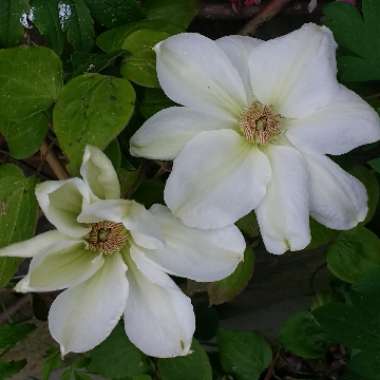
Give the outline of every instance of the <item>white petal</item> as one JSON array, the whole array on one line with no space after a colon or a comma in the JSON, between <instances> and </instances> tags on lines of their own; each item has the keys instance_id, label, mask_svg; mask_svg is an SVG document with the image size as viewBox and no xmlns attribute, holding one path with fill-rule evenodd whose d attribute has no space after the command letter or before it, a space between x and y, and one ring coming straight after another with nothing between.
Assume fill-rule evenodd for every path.
<instances>
[{"instance_id":1,"label":"white petal","mask_svg":"<svg viewBox=\"0 0 380 380\"><path fill-rule=\"evenodd\" d=\"M45 253L50 250L58 244L71 239L56 230L52 230L38 235L28 240L20 242L15 243L0 249L0 256L15 257L31 257L39 255Z\"/></svg>"},{"instance_id":2,"label":"white petal","mask_svg":"<svg viewBox=\"0 0 380 380\"><path fill-rule=\"evenodd\" d=\"M367 201L367 193L365 187L354 177L343 170L329 158L321 155L309 154L305 154L304 156L308 165L310 174L311 216L320 223L325 225L330 228L340 230L351 229L364 220L368 212Z\"/></svg>"},{"instance_id":3,"label":"white petal","mask_svg":"<svg viewBox=\"0 0 380 380\"><path fill-rule=\"evenodd\" d=\"M128 296L128 282L126 278L126 272L127 268L120 255L113 255L106 258L104 266L93 276L85 282L60 294L52 304L49 315L49 328L53 337L60 345L63 356L69 352L84 352L90 350L103 341L111 332L118 322L124 310Z\"/></svg>"},{"instance_id":4,"label":"white petal","mask_svg":"<svg viewBox=\"0 0 380 380\"><path fill-rule=\"evenodd\" d=\"M336 44L329 29L312 24L305 24L299 29L282 37L264 42L254 49L250 57L250 65L251 85L255 96L264 104L272 105L277 112L286 117L302 117L308 115L325 106L333 99L336 92L339 88L336 78L336 65L335 56Z\"/></svg>"},{"instance_id":5,"label":"white petal","mask_svg":"<svg viewBox=\"0 0 380 380\"><path fill-rule=\"evenodd\" d=\"M161 231L154 218L150 211L146 210L144 206L132 200L132 205L130 208L126 219L124 219L124 225L130 232L135 243L140 246L144 248L151 249L161 248L163 245L163 239Z\"/></svg>"},{"instance_id":6,"label":"white petal","mask_svg":"<svg viewBox=\"0 0 380 380\"><path fill-rule=\"evenodd\" d=\"M82 164L80 170L80 174L96 196L101 199L116 199L120 198L120 186L117 174L110 159L98 148L93 146L87 145L84 152Z\"/></svg>"},{"instance_id":7,"label":"white petal","mask_svg":"<svg viewBox=\"0 0 380 380\"><path fill-rule=\"evenodd\" d=\"M245 141L243 137L230 130L221 130L219 131L203 132L191 140L184 148L175 160L172 172L167 182L165 190L165 200L170 209L186 224L192 227L207 228L218 228L230 225L256 207L265 195L267 183L270 179L270 166L264 154L258 149Z\"/></svg>"},{"instance_id":8,"label":"white petal","mask_svg":"<svg viewBox=\"0 0 380 380\"><path fill-rule=\"evenodd\" d=\"M104 220L109 221L116 223L122 223L125 218L126 218L131 207L133 207L134 201L127 200L121 199L113 200L99 200L92 203L83 207L82 211L77 218L79 222L84 223L96 223Z\"/></svg>"},{"instance_id":9,"label":"white petal","mask_svg":"<svg viewBox=\"0 0 380 380\"><path fill-rule=\"evenodd\" d=\"M223 114L228 117L234 119L240 115L242 109L247 106L247 97L242 80L238 73L224 52L217 45L214 41L195 33L183 33L168 38L154 47L157 57L157 72L159 81L167 96L177 103L187 106L195 110L218 115Z\"/></svg>"},{"instance_id":10,"label":"white petal","mask_svg":"<svg viewBox=\"0 0 380 380\"><path fill-rule=\"evenodd\" d=\"M129 263L128 277L130 285L130 291L124 316L126 333L131 341L146 354L155 357L170 357L187 355L190 349L192 338L195 328L195 319L190 299L186 297L170 278L147 260L145 260L142 251L133 252L131 248L132 259L138 261Z\"/></svg>"},{"instance_id":11,"label":"white petal","mask_svg":"<svg viewBox=\"0 0 380 380\"><path fill-rule=\"evenodd\" d=\"M77 221L77 217L81 211L83 205L90 201L90 191L87 185L81 180L77 178L58 181L46 181L36 186L36 196L40 206L47 219L62 233L72 237L81 237L85 235L89 232L89 228L82 225Z\"/></svg>"},{"instance_id":12,"label":"white petal","mask_svg":"<svg viewBox=\"0 0 380 380\"><path fill-rule=\"evenodd\" d=\"M313 114L305 118L295 119L290 119L287 123L287 130L286 134L290 141L300 149L304 151L307 150L317 153L338 155L346 153L359 146L375 142L380 139L380 119L377 113L364 101L356 94L342 86L338 95L325 107Z\"/></svg>"},{"instance_id":13,"label":"white petal","mask_svg":"<svg viewBox=\"0 0 380 380\"><path fill-rule=\"evenodd\" d=\"M305 248L310 243L309 216L308 175L306 165L301 154L291 147L283 146L269 146L267 152L272 168L272 180L268 188L267 194L263 201L256 210L256 213L262 236L267 250L274 254L281 254L288 250L295 251Z\"/></svg>"},{"instance_id":14,"label":"white petal","mask_svg":"<svg viewBox=\"0 0 380 380\"><path fill-rule=\"evenodd\" d=\"M133 135L130 141L131 146L130 150L132 155L153 159L168 160L174 159L188 141L202 131L234 128L236 123L230 121L216 116L194 111L186 107L170 107L159 112L145 122L141 128Z\"/></svg>"},{"instance_id":15,"label":"white petal","mask_svg":"<svg viewBox=\"0 0 380 380\"><path fill-rule=\"evenodd\" d=\"M244 238L239 229L235 226L231 226L215 230L203 230L187 227L178 219L173 215L167 207L160 205L153 205L150 211L156 216L157 222L161 228L165 242L165 246L161 249L145 251L146 256L158 264L168 272L175 275L192 279L196 281L203 282L220 280L233 272L240 261L244 258L245 242Z\"/></svg>"},{"instance_id":16,"label":"white petal","mask_svg":"<svg viewBox=\"0 0 380 380\"><path fill-rule=\"evenodd\" d=\"M27 276L17 284L16 290L20 292L39 291L52 291L75 286L85 281L101 268L104 262L102 255L96 254L86 249L85 248L84 242L72 241L70 242L63 242L62 244L46 254L37 256L32 259Z\"/></svg>"},{"instance_id":17,"label":"white petal","mask_svg":"<svg viewBox=\"0 0 380 380\"><path fill-rule=\"evenodd\" d=\"M258 39L246 36L232 35L220 38L216 40L217 45L224 51L229 58L232 63L239 73L243 80L244 85L247 93L249 95L249 99L252 98L252 91L250 82L248 61L249 63L249 57L254 48L256 48L262 41Z\"/></svg>"}]
</instances>

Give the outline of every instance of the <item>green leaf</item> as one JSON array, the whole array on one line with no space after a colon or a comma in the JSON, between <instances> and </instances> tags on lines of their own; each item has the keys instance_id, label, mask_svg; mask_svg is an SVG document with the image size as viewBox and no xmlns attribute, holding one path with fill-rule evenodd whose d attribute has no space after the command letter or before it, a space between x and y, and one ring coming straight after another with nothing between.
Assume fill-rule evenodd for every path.
<instances>
[{"instance_id":1,"label":"green leaf","mask_svg":"<svg viewBox=\"0 0 380 380\"><path fill-rule=\"evenodd\" d=\"M8 164L0 166L0 247L4 247L12 243L27 239L32 237L35 230L38 214L38 205L34 195L35 179L31 178L25 178L22 173L15 165ZM0 287L5 286L12 277L16 271L20 261L18 258L5 258L0 258Z\"/></svg>"},{"instance_id":2,"label":"green leaf","mask_svg":"<svg viewBox=\"0 0 380 380\"><path fill-rule=\"evenodd\" d=\"M120 25L127 24L131 22L136 21L144 17L144 14L138 1L134 0L86 0L87 5L90 9L91 13L98 23L108 28L112 28Z\"/></svg>"},{"instance_id":3,"label":"green leaf","mask_svg":"<svg viewBox=\"0 0 380 380\"><path fill-rule=\"evenodd\" d=\"M379 317L380 301L378 294L372 295L354 295L352 297L352 305L340 303L331 303L324 306L313 311L315 317L331 341L335 343L339 343L353 349L375 352L380 354L380 321Z\"/></svg>"},{"instance_id":4,"label":"green leaf","mask_svg":"<svg viewBox=\"0 0 380 380\"><path fill-rule=\"evenodd\" d=\"M106 377L116 379L116 378L131 377L143 374L149 372L150 366L147 359L129 340L126 335L122 324L119 324L107 339L88 354L91 360L88 370Z\"/></svg>"},{"instance_id":5,"label":"green leaf","mask_svg":"<svg viewBox=\"0 0 380 380\"><path fill-rule=\"evenodd\" d=\"M380 380L380 352L362 351L352 357L348 365L348 367L353 375L355 380L365 379L366 380Z\"/></svg>"},{"instance_id":6,"label":"green leaf","mask_svg":"<svg viewBox=\"0 0 380 380\"><path fill-rule=\"evenodd\" d=\"M48 131L48 119L45 113L41 112L19 121L6 121L0 122L0 131L5 138L7 142L10 153L15 159L23 159L31 156L38 151Z\"/></svg>"},{"instance_id":7,"label":"green leaf","mask_svg":"<svg viewBox=\"0 0 380 380\"><path fill-rule=\"evenodd\" d=\"M159 179L149 179L144 181L140 184L135 192L134 191L133 197L136 201L142 203L147 207L149 207L155 203L163 203L163 199L164 185Z\"/></svg>"},{"instance_id":8,"label":"green leaf","mask_svg":"<svg viewBox=\"0 0 380 380\"><path fill-rule=\"evenodd\" d=\"M179 26L185 31L194 17L198 12L199 4L199 0L177 0L174 2L171 0L145 0L143 4L145 9L147 18L150 20L161 20L173 23Z\"/></svg>"},{"instance_id":9,"label":"green leaf","mask_svg":"<svg viewBox=\"0 0 380 380\"><path fill-rule=\"evenodd\" d=\"M218 343L221 363L224 371L234 376L235 380L258 380L263 371L270 365L272 358L272 352L270 346L262 337L251 331L236 331L221 329L218 335Z\"/></svg>"},{"instance_id":10,"label":"green leaf","mask_svg":"<svg viewBox=\"0 0 380 380\"><path fill-rule=\"evenodd\" d=\"M121 165L122 159L122 154L120 146L118 139L115 139L110 143L104 151L104 152L112 162L113 165L115 169L119 169Z\"/></svg>"},{"instance_id":11,"label":"green leaf","mask_svg":"<svg viewBox=\"0 0 380 380\"><path fill-rule=\"evenodd\" d=\"M369 271L380 266L380 239L372 232L364 227L358 227L353 230L341 232L335 242L328 248L327 255L327 265L330 271L337 277L344 281L351 283L355 283Z\"/></svg>"},{"instance_id":12,"label":"green leaf","mask_svg":"<svg viewBox=\"0 0 380 380\"><path fill-rule=\"evenodd\" d=\"M28 335L32 331L36 328L33 324L26 324L19 323L21 324L10 324L0 325L0 350L8 349L12 347Z\"/></svg>"},{"instance_id":13,"label":"green leaf","mask_svg":"<svg viewBox=\"0 0 380 380\"><path fill-rule=\"evenodd\" d=\"M0 0L0 47L9 47L17 45L21 43L23 37L24 29L20 21L22 15L28 11L30 7L27 0Z\"/></svg>"},{"instance_id":14,"label":"green leaf","mask_svg":"<svg viewBox=\"0 0 380 380\"><path fill-rule=\"evenodd\" d=\"M307 359L311 359L322 358L326 354L328 342L326 336L316 321L313 315L309 312L299 312L299 313L292 315L283 325L280 332L280 341L287 351L289 351L294 354Z\"/></svg>"},{"instance_id":15,"label":"green leaf","mask_svg":"<svg viewBox=\"0 0 380 380\"><path fill-rule=\"evenodd\" d=\"M254 253L252 249L248 247L244 254L244 261L240 262L239 264L233 273L224 279L216 282L211 283L208 285L208 289L209 301L211 305L216 305L221 304L227 302L231 300L239 294L248 284L253 275L254 267L255 257Z\"/></svg>"},{"instance_id":16,"label":"green leaf","mask_svg":"<svg viewBox=\"0 0 380 380\"><path fill-rule=\"evenodd\" d=\"M98 46L105 52L110 53L120 50L126 38L132 33L138 30L143 29L149 29L154 30L158 32L165 32L171 35L179 33L182 29L177 26L167 22L160 20L144 20L119 27L114 28L103 33L98 36L96 41Z\"/></svg>"},{"instance_id":17,"label":"green leaf","mask_svg":"<svg viewBox=\"0 0 380 380\"><path fill-rule=\"evenodd\" d=\"M20 361L16 361L6 362L0 361L0 379L3 380L10 378L12 377L10 376L16 375L20 370L24 368L26 364L26 360L18 360Z\"/></svg>"},{"instance_id":18,"label":"green leaf","mask_svg":"<svg viewBox=\"0 0 380 380\"><path fill-rule=\"evenodd\" d=\"M59 0L32 0L31 4L33 8L33 23L37 28L41 35L45 37L49 45L56 53L60 55L63 51L65 41L65 37L62 28L59 17L58 8Z\"/></svg>"},{"instance_id":19,"label":"green leaf","mask_svg":"<svg viewBox=\"0 0 380 380\"><path fill-rule=\"evenodd\" d=\"M147 119L152 116L156 113L163 109L173 106L174 104L164 93L161 89L157 88L145 88L143 94L142 99L139 105L139 110L143 117Z\"/></svg>"},{"instance_id":20,"label":"green leaf","mask_svg":"<svg viewBox=\"0 0 380 380\"><path fill-rule=\"evenodd\" d=\"M371 167L379 174L380 174L380 158L376 158L376 159L371 160L368 162Z\"/></svg>"},{"instance_id":21,"label":"green leaf","mask_svg":"<svg viewBox=\"0 0 380 380\"><path fill-rule=\"evenodd\" d=\"M324 8L325 18L325 23L333 32L339 46L344 49L338 57L338 62L341 76L344 81L357 81L380 80L380 30L378 27L378 22L380 15L380 2L377 0L363 0L362 3L362 15L357 8L349 4L342 2L333 2Z\"/></svg>"},{"instance_id":22,"label":"green leaf","mask_svg":"<svg viewBox=\"0 0 380 380\"><path fill-rule=\"evenodd\" d=\"M366 188L368 196L368 213L365 219L361 224L366 224L371 221L374 215L379 202L379 196L380 192L378 179L374 171L370 170L364 166L356 166L349 172L354 176L361 181Z\"/></svg>"},{"instance_id":23,"label":"green leaf","mask_svg":"<svg viewBox=\"0 0 380 380\"><path fill-rule=\"evenodd\" d=\"M50 49L43 47L20 47L0 50L0 120L17 121L30 117L35 114L45 111L54 103L57 98L63 82L62 64L57 55Z\"/></svg>"},{"instance_id":24,"label":"green leaf","mask_svg":"<svg viewBox=\"0 0 380 380\"><path fill-rule=\"evenodd\" d=\"M85 74L71 80L64 88L60 95L53 112L53 124L60 146L70 161L69 168L73 175L77 173L80 165L85 144L91 144L103 149L113 140L114 140L127 124L134 110L135 92L128 80L97 74Z\"/></svg>"},{"instance_id":25,"label":"green leaf","mask_svg":"<svg viewBox=\"0 0 380 380\"><path fill-rule=\"evenodd\" d=\"M167 38L169 34L165 32L161 32L147 29L141 29L130 34L123 43L122 48L133 54L126 57L123 62L121 68L121 74L128 79L144 87L159 87L156 71L156 60L153 48L158 42Z\"/></svg>"},{"instance_id":26,"label":"green leaf","mask_svg":"<svg viewBox=\"0 0 380 380\"><path fill-rule=\"evenodd\" d=\"M190 355L183 357L179 357L168 359L158 359L158 368L161 380L212 380L212 369L207 354L201 345L194 339L191 348L192 352Z\"/></svg>"},{"instance_id":27,"label":"green leaf","mask_svg":"<svg viewBox=\"0 0 380 380\"><path fill-rule=\"evenodd\" d=\"M312 238L310 243L307 247L306 249L315 249L323 245L327 245L330 242L337 236L339 232L335 230L330 229L312 219L310 219L310 226L311 234Z\"/></svg>"},{"instance_id":28,"label":"green leaf","mask_svg":"<svg viewBox=\"0 0 380 380\"><path fill-rule=\"evenodd\" d=\"M55 369L62 368L64 364L61 358L60 351L54 348L49 350L46 357L44 358L42 372L42 380L49 380L52 373Z\"/></svg>"},{"instance_id":29,"label":"green leaf","mask_svg":"<svg viewBox=\"0 0 380 380\"><path fill-rule=\"evenodd\" d=\"M64 5L70 9L67 13L67 17L64 19L63 26L67 33L67 38L69 42L75 50L89 52L95 44L95 36L94 23L89 10L84 0L66 0Z\"/></svg>"},{"instance_id":30,"label":"green leaf","mask_svg":"<svg viewBox=\"0 0 380 380\"><path fill-rule=\"evenodd\" d=\"M256 216L254 212L250 212L249 214L238 220L236 224L239 229L247 236L252 239L258 237L260 233L258 224Z\"/></svg>"}]
</instances>

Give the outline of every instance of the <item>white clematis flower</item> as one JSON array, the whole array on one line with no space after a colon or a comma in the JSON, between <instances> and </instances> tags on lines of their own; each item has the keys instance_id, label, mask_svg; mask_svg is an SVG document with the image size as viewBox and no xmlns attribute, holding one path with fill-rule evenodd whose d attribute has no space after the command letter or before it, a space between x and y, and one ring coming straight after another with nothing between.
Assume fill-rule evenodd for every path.
<instances>
[{"instance_id":1,"label":"white clematis flower","mask_svg":"<svg viewBox=\"0 0 380 380\"><path fill-rule=\"evenodd\" d=\"M362 184L335 164L327 155L341 155L361 145L380 140L380 120L374 110L357 95L338 83L336 79L335 41L329 29L306 23L302 28L282 37L267 41L241 36L230 36L213 41L198 34L186 33L171 37L156 46L158 79L166 95L184 107L173 107L163 110L147 120L131 139L131 151L132 155L163 160L174 160L173 169L165 188L165 200L171 211L188 225L203 228L219 228L230 224L255 209L265 245L268 251L276 254L305 248L310 241L309 214L320 223L334 229L350 229L363 220L367 213L367 194Z\"/></svg>"},{"instance_id":2,"label":"white clematis flower","mask_svg":"<svg viewBox=\"0 0 380 380\"><path fill-rule=\"evenodd\" d=\"M212 231L207 231L186 227L163 206L155 204L149 211L134 201L120 199L120 187L117 175L110 161L98 148L87 146L81 169L83 179L77 178L60 181L50 181L40 184L36 189L37 200L47 218L57 229L43 233L29 240L11 245L0 250L0 256L32 257L28 274L15 287L19 292L64 290L52 304L49 315L49 328L52 335L60 345L62 353L88 351L107 338L124 313L125 331L131 341L146 354L158 357L169 357L188 354L195 326L194 315L190 299L184 295L167 273L182 276L199 281L214 281L229 275L243 258L245 242L239 230L234 226Z\"/></svg>"}]
</instances>

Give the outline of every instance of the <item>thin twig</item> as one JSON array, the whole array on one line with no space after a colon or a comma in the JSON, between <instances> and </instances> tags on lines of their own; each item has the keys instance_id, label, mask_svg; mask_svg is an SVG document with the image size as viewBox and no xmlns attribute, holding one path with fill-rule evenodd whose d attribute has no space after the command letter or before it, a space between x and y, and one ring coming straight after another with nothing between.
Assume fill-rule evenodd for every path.
<instances>
[{"instance_id":1,"label":"thin twig","mask_svg":"<svg viewBox=\"0 0 380 380\"><path fill-rule=\"evenodd\" d=\"M239 33L243 35L254 35L258 27L264 23L271 19L275 16L287 5L294 0L271 0L264 6L256 16L252 19L241 29Z\"/></svg>"},{"instance_id":2,"label":"thin twig","mask_svg":"<svg viewBox=\"0 0 380 380\"><path fill-rule=\"evenodd\" d=\"M277 361L279 358L279 353L277 353L273 359L270 365L264 378L264 380L270 380L272 377L273 372Z\"/></svg>"},{"instance_id":3,"label":"thin twig","mask_svg":"<svg viewBox=\"0 0 380 380\"><path fill-rule=\"evenodd\" d=\"M249 19L259 12L260 7L256 6L245 7L238 11L239 12L234 11L230 4L207 3L203 3L198 13L197 17L202 18L216 20L244 20Z\"/></svg>"},{"instance_id":4,"label":"thin twig","mask_svg":"<svg viewBox=\"0 0 380 380\"><path fill-rule=\"evenodd\" d=\"M0 315L0 324L2 324L8 322L10 317L13 315L22 308L28 303L30 302L30 295L26 295L16 301L15 303L2 313Z\"/></svg>"},{"instance_id":5,"label":"thin twig","mask_svg":"<svg viewBox=\"0 0 380 380\"><path fill-rule=\"evenodd\" d=\"M46 141L41 145L40 152L41 152L42 160L46 160L46 161L58 179L66 179L70 177L62 164L56 156L54 152L49 146L47 142Z\"/></svg>"}]
</instances>

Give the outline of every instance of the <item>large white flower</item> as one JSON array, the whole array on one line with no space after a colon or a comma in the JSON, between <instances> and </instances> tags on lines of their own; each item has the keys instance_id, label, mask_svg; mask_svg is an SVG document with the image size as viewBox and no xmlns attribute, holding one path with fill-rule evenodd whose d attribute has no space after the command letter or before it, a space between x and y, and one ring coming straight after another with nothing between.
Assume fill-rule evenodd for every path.
<instances>
[{"instance_id":1,"label":"large white flower","mask_svg":"<svg viewBox=\"0 0 380 380\"><path fill-rule=\"evenodd\" d=\"M131 200L120 199L120 187L117 175L109 159L98 148L87 146L81 169L83 179L77 178L61 181L50 181L40 184L36 189L37 199L46 217L57 228L23 242L14 244L0 250L0 256L32 257L28 274L16 285L16 290L21 292L38 291L51 291L69 288L58 295L51 307L49 315L49 327L52 335L59 343L63 354L70 352L82 352L92 349L109 335L124 313L125 331L132 342L146 354L158 357L169 357L188 354L194 330L194 316L190 299L184 295L167 273L182 276L199 281L214 281L229 275L242 259L246 243L239 230L233 226L209 232L186 227L163 206L155 205L148 211L141 205Z\"/></svg>"},{"instance_id":2,"label":"large white flower","mask_svg":"<svg viewBox=\"0 0 380 380\"><path fill-rule=\"evenodd\" d=\"M240 36L230 36L213 41L198 34L186 33L171 37L156 46L158 79L167 96L184 107L172 107L161 111L148 120L131 139L131 151L133 155L162 160L175 160L165 191L165 200L171 210L188 225L203 228L216 228L228 225L255 209L265 245L268 251L277 254L306 247L310 240L309 215L332 229L351 229L366 217L367 209L367 194L362 184L335 164L327 155L341 155L361 145L377 141L380 137L380 124L378 115L360 97L337 82L336 77L335 42L329 29L306 23L302 28L282 37L266 41Z\"/></svg>"}]
</instances>

